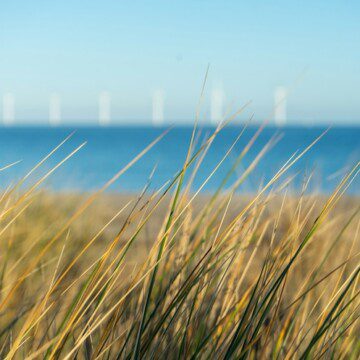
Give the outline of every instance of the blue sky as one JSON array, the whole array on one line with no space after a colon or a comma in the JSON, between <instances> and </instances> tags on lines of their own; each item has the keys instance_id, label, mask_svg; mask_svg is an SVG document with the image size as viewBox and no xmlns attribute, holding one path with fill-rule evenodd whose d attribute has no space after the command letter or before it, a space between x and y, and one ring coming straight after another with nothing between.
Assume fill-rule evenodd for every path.
<instances>
[{"instance_id":1,"label":"blue sky","mask_svg":"<svg viewBox=\"0 0 360 360\"><path fill-rule=\"evenodd\" d=\"M243 117L253 112L258 120L272 116L274 89L280 85L292 89L288 99L288 122L303 121L309 123L360 123L360 1L237 1L227 0L139 1L91 0L87 1L1 0L0 5L0 96L10 92L16 97L16 120L29 123L47 120L49 96L55 92L61 96L62 117L65 122L85 122L97 119L98 94L104 90L112 94L112 118L122 122L144 121L151 118L152 93L160 88L165 93L165 118L172 122L178 119L189 121L193 119L206 67L210 63L210 74L207 85L203 116L208 116L209 100L212 89L221 86L226 95L226 108L235 109L251 99L252 104Z\"/></svg>"}]
</instances>

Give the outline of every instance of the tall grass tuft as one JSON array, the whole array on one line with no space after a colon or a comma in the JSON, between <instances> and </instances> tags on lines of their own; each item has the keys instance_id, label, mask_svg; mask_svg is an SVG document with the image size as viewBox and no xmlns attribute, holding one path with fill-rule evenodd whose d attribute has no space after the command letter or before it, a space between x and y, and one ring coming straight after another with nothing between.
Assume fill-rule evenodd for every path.
<instances>
[{"instance_id":1,"label":"tall grass tuft","mask_svg":"<svg viewBox=\"0 0 360 360\"><path fill-rule=\"evenodd\" d=\"M41 184L64 162L83 146L78 147L45 175L24 190L24 184L63 143L52 151L15 185L3 191L0 200L1 267L0 272L0 359L132 359L155 358L186 359L206 358L223 359L298 359L343 358L356 359L360 357L359 324L360 309L359 294L359 257L360 205L358 199L343 195L359 171L359 163L345 176L330 196L312 194L307 191L308 181L304 181L303 190L295 196L289 189L292 180L289 169L316 144L320 137L289 158L269 182L260 185L255 194L241 194L241 186L265 155L281 138L275 135L247 168L239 172L240 166L259 135L261 128L235 159L234 166L223 175L223 181L215 193L203 195L201 191L216 171L222 171L222 164L230 155L246 127L239 131L239 136L209 173L200 188L194 189L193 181L212 142L226 124L221 125L201 143L197 142L197 127L193 132L183 166L176 175L159 189L153 190L151 182L155 169L139 196L111 195L105 191L162 138L163 134L136 156L98 191L91 194L61 195L41 190Z\"/></svg>"}]
</instances>

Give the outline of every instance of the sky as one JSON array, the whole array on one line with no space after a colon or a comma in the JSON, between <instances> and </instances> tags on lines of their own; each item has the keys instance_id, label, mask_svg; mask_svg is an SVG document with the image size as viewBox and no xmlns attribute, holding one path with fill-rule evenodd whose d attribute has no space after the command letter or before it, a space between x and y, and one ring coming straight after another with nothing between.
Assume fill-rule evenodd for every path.
<instances>
[{"instance_id":1,"label":"sky","mask_svg":"<svg viewBox=\"0 0 360 360\"><path fill-rule=\"evenodd\" d=\"M360 124L360 1L343 1L290 1L188 0L176 1L60 0L0 0L0 98L12 96L16 122L29 124L49 121L49 99L57 99L58 109L52 110L57 120L66 123L91 123L98 118L99 97L109 94L107 103L111 103L111 121L115 123L139 123L150 121L154 111L152 104L153 94L162 94L164 120L171 122L192 122L195 116L203 81L209 63L210 68L201 109L201 119L209 119L212 92L221 90L224 95L224 113L235 111L247 102L251 102L239 119L244 120L254 112L255 119L261 120L273 117L274 93L279 86L287 89L287 120L289 124L308 123Z\"/></svg>"}]
</instances>

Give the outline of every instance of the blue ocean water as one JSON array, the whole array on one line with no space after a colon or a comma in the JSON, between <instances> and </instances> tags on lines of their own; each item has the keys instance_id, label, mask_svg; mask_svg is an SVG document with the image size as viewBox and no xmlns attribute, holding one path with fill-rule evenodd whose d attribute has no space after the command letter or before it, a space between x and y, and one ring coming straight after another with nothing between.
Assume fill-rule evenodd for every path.
<instances>
[{"instance_id":1,"label":"blue ocean water","mask_svg":"<svg viewBox=\"0 0 360 360\"><path fill-rule=\"evenodd\" d=\"M65 157L82 142L87 141L86 145L57 170L46 180L45 185L55 190L89 191L100 187L131 160L153 140L163 132L166 128L142 127L81 127L77 128L63 127L10 127L0 129L0 168L17 161L21 161L12 167L0 172L1 185L3 189L21 178L65 138L75 130L75 134L40 168L28 179L25 185L29 186ZM313 173L309 189L327 193L334 189L341 179L360 159L360 127L333 127L327 133L311 150L292 167L280 181L284 181L286 176L297 175L290 186L294 191L299 190L306 177ZM240 165L236 173L229 179L229 185L235 181L253 161L264 146L274 134L281 134L282 138L262 159L238 191L253 192L270 179L295 151L301 151L327 129L320 127L266 127ZM183 164L192 131L192 127L175 127L138 162L130 169L112 186L109 190L127 192L138 191L143 187L155 165L157 166L152 182L152 188L155 189L173 177ZM216 138L201 166L193 184L193 190L198 189L227 151L243 128L239 126L232 126L224 129ZM224 162L202 190L206 192L215 190L241 151L258 129L254 126L247 129ZM197 140L199 145L206 135L213 132L215 128L203 127ZM360 194L360 182L358 177L349 188L350 193Z\"/></svg>"}]
</instances>

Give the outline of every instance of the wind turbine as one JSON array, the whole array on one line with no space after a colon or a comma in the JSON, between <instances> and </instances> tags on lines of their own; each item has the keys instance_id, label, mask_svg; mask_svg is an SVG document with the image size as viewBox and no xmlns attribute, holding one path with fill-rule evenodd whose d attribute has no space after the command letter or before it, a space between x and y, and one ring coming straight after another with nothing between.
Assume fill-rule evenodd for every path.
<instances>
[{"instance_id":1,"label":"wind turbine","mask_svg":"<svg viewBox=\"0 0 360 360\"><path fill-rule=\"evenodd\" d=\"M105 126L110 124L111 120L111 96L109 92L108 92L103 91L99 96L99 125L101 126Z\"/></svg>"},{"instance_id":2,"label":"wind turbine","mask_svg":"<svg viewBox=\"0 0 360 360\"><path fill-rule=\"evenodd\" d=\"M164 120L164 94L162 90L156 90L153 94L152 115L152 122L154 126L160 126L163 124Z\"/></svg>"},{"instance_id":3,"label":"wind turbine","mask_svg":"<svg viewBox=\"0 0 360 360\"><path fill-rule=\"evenodd\" d=\"M214 89L213 90L211 96L211 121L213 124L217 124L221 122L223 120L224 114L224 109L223 111L224 103L224 94L223 90L219 87Z\"/></svg>"},{"instance_id":4,"label":"wind turbine","mask_svg":"<svg viewBox=\"0 0 360 360\"><path fill-rule=\"evenodd\" d=\"M282 126L286 124L287 120L287 90L285 87L281 86L275 89L274 96L274 120L276 125L278 126Z\"/></svg>"},{"instance_id":5,"label":"wind turbine","mask_svg":"<svg viewBox=\"0 0 360 360\"><path fill-rule=\"evenodd\" d=\"M3 97L3 121L4 125L12 125L15 121L15 98L13 94L11 93L5 93Z\"/></svg>"},{"instance_id":6,"label":"wind turbine","mask_svg":"<svg viewBox=\"0 0 360 360\"><path fill-rule=\"evenodd\" d=\"M54 93L50 95L49 106L49 124L52 126L56 126L60 125L61 121L61 100L60 96L56 93Z\"/></svg>"}]
</instances>

